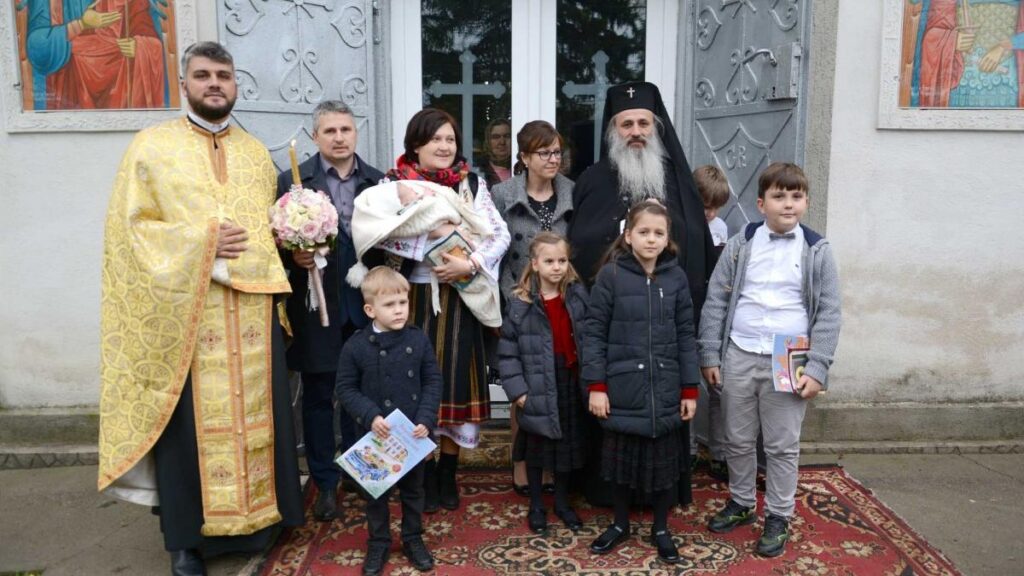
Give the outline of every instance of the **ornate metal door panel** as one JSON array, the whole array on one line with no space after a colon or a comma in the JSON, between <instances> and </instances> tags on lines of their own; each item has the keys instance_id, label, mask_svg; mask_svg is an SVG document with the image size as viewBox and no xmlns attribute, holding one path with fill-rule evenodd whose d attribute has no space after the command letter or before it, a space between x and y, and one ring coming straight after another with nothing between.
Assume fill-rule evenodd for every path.
<instances>
[{"instance_id":1,"label":"ornate metal door panel","mask_svg":"<svg viewBox=\"0 0 1024 576\"><path fill-rule=\"evenodd\" d=\"M758 174L772 161L802 162L805 115L802 94L805 89L807 64L802 48L809 38L811 1L802 0L693 0L691 4L692 40L688 50L693 63L687 85L690 91L689 122L690 159L693 166L712 164L719 166L728 176L733 198L719 214L728 224L730 233L736 233L745 223L761 219L756 207Z\"/></svg>"},{"instance_id":2,"label":"ornate metal door panel","mask_svg":"<svg viewBox=\"0 0 1024 576\"><path fill-rule=\"evenodd\" d=\"M318 102L339 98L353 110L359 132L358 153L372 163L378 134L375 124L379 96L374 83L373 64L375 37L373 1L368 0L224 0L218 3L219 36L235 58L239 94L233 117L239 124L266 144L279 168L284 169L289 164L287 148L292 139L296 140L301 159L317 152L312 140L311 111Z\"/></svg>"}]
</instances>

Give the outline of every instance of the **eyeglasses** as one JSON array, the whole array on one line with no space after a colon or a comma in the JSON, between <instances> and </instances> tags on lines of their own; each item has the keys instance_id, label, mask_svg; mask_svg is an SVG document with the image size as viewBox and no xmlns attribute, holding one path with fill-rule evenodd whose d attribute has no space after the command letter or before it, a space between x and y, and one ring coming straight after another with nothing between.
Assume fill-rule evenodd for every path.
<instances>
[{"instance_id":1,"label":"eyeglasses","mask_svg":"<svg viewBox=\"0 0 1024 576\"><path fill-rule=\"evenodd\" d=\"M563 154L562 150L541 150L533 152L535 154L543 160L548 161L553 158L557 159L561 159Z\"/></svg>"}]
</instances>

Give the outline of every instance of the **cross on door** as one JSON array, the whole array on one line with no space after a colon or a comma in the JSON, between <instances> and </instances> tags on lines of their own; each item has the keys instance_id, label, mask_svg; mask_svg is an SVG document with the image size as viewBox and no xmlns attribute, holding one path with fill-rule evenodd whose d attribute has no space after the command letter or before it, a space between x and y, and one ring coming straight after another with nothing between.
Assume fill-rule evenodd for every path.
<instances>
[{"instance_id":1,"label":"cross on door","mask_svg":"<svg viewBox=\"0 0 1024 576\"><path fill-rule=\"evenodd\" d=\"M562 89L563 94L571 98L583 96L594 96L594 151L593 156L595 164L599 159L604 126L604 120L603 116L607 90L610 85L606 72L606 68L609 58L604 51L598 50L591 59L594 64L594 82L590 84L577 84L571 81L567 82Z\"/></svg>"},{"instance_id":2,"label":"cross on door","mask_svg":"<svg viewBox=\"0 0 1024 576\"><path fill-rule=\"evenodd\" d=\"M500 82L473 84L473 65L477 59L470 50L466 50L460 55L459 59L462 64L462 78L460 84L443 84L439 81L435 80L425 92L435 97L445 95L462 95L462 150L470 165L474 164L472 156L473 112L473 96L479 95L500 98L505 92L505 86Z\"/></svg>"}]
</instances>

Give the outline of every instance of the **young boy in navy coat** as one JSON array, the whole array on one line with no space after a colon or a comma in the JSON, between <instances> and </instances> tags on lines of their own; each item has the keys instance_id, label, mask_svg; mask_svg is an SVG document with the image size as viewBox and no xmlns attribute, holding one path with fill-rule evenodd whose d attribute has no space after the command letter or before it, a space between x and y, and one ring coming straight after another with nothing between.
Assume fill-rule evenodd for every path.
<instances>
[{"instance_id":1,"label":"young boy in navy coat","mask_svg":"<svg viewBox=\"0 0 1024 576\"><path fill-rule=\"evenodd\" d=\"M433 347L425 334L417 328L406 325L409 314L409 284L401 274L382 265L369 272L361 285L365 314L373 321L370 326L354 334L343 347L339 361L336 394L342 406L364 432L370 430L384 438L391 432L384 418L395 409L399 410L414 423L414 437L426 438L436 425L442 390L442 381ZM424 504L423 462L398 481L402 507L401 536L404 554L415 568L421 571L432 570L434 562L422 539L422 516ZM388 501L390 490L376 499L368 499L366 505L369 540L362 573L371 576L382 572L389 556L391 543Z\"/></svg>"}]
</instances>

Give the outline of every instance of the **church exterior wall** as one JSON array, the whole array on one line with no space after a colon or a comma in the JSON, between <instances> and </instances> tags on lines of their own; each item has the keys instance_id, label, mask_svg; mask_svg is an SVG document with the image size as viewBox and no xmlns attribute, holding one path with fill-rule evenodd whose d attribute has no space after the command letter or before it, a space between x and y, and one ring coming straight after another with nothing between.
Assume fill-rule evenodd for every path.
<instances>
[{"instance_id":1,"label":"church exterior wall","mask_svg":"<svg viewBox=\"0 0 1024 576\"><path fill-rule=\"evenodd\" d=\"M96 405L98 398L100 268L105 210L120 157L134 135L130 133L8 133L0 127L0 149L4 207L0 212L0 302L0 408L39 406Z\"/></svg>"},{"instance_id":2,"label":"church exterior wall","mask_svg":"<svg viewBox=\"0 0 1024 576\"><path fill-rule=\"evenodd\" d=\"M841 266L844 313L843 334L826 407L837 410L843 403L869 403L888 413L905 403L977 408L970 419L984 423L987 408L1014 406L1017 420L1023 415L1024 345L1024 302L1020 296L1024 269L1024 238L1017 223L1024 209L1020 153L1024 138L1020 132L877 130L883 16L881 3L841 2L839 10L827 206L827 231Z\"/></svg>"},{"instance_id":3,"label":"church exterior wall","mask_svg":"<svg viewBox=\"0 0 1024 576\"><path fill-rule=\"evenodd\" d=\"M841 267L845 323L828 395L809 412L806 437L831 442L998 440L1024 438L1024 363L1024 305L1020 296L1024 267L1024 239L1015 226L1024 210L1020 149L1024 141L1020 132L878 130L877 126L882 36L881 3L822 1L822 5L839 12L828 28L834 39L814 39L814 48L835 51L818 57L836 66L812 66L811 102L832 107L830 116L812 108L807 159L809 175L827 177L827 182L812 182L810 224L825 228ZM95 407L98 396L98 340L100 268L104 213L118 161L131 139L132 133L7 133L0 124L0 172L4 186L4 208L0 213L0 409L80 406ZM216 38L216 27L200 16L199 37ZM380 122L378 140L392 138Z\"/></svg>"}]
</instances>

